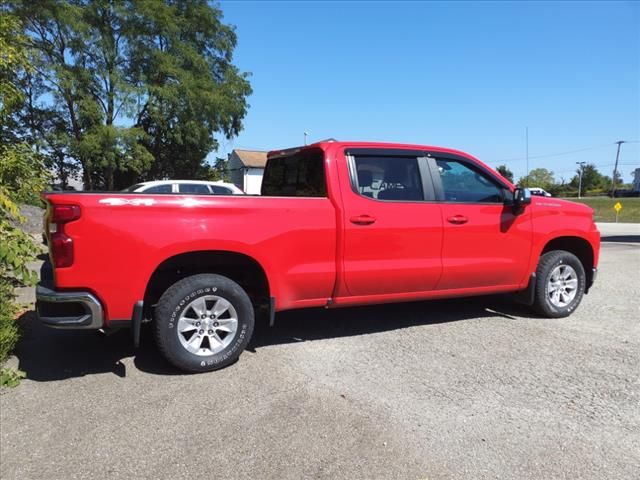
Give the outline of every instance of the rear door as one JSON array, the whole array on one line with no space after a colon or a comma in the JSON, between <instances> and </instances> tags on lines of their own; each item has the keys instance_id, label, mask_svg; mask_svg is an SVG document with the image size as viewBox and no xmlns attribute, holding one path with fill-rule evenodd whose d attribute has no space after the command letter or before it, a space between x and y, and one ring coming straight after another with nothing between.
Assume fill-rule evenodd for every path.
<instances>
[{"instance_id":1,"label":"rear door","mask_svg":"<svg viewBox=\"0 0 640 480\"><path fill-rule=\"evenodd\" d=\"M345 188L343 193L344 223L344 240L343 263L345 284L351 296L366 296L429 291L435 288L441 274L442 225L441 206L436 201L425 158L422 152L403 150L369 149L352 149L346 151L350 188Z\"/></svg>"},{"instance_id":2,"label":"rear door","mask_svg":"<svg viewBox=\"0 0 640 480\"><path fill-rule=\"evenodd\" d=\"M511 205L505 205L504 200L509 191L509 187L500 183L498 179L480 165L463 157L434 153L429 160L437 196L442 206L444 231L442 256L443 271L438 290L490 287L505 287L520 284L525 277L532 244L532 231L531 208L515 213Z\"/></svg>"}]
</instances>

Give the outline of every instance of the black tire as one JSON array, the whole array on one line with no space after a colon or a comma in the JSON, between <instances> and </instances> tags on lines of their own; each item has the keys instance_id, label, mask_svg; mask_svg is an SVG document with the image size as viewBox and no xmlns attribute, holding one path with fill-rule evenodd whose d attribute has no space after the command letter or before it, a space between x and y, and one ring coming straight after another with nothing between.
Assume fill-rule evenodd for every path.
<instances>
[{"instance_id":1,"label":"black tire","mask_svg":"<svg viewBox=\"0 0 640 480\"><path fill-rule=\"evenodd\" d=\"M548 318L561 318L569 316L578 306L583 298L586 284L586 277L583 265L577 257L569 252L561 250L557 250L548 252L541 256L536 273L536 284L533 307L536 312ZM564 306L559 306L554 304L551 299L550 280L552 273L558 267L565 265L570 267L575 271L577 278L577 288L574 298Z\"/></svg>"},{"instance_id":2,"label":"black tire","mask_svg":"<svg viewBox=\"0 0 640 480\"><path fill-rule=\"evenodd\" d=\"M238 284L226 277L214 274L199 274L182 279L167 289L161 297L155 310L155 336L159 350L169 362L181 370L189 372L206 372L223 368L235 362L247 345L252 335L254 327L254 310L250 299L244 290ZM230 343L219 351L214 351L207 340L199 346L207 344L206 348L198 349L198 354L190 352L183 344L179 337L178 326L181 316L193 315L195 311L190 307L194 301L201 297L206 297L206 302L216 302L209 299L214 296L221 298L229 302L235 311L237 318L237 327L233 337L229 339ZM204 332L199 330L192 335ZM219 317L222 323L223 314ZM186 340L183 334L185 341L190 340L190 335Z\"/></svg>"}]
</instances>

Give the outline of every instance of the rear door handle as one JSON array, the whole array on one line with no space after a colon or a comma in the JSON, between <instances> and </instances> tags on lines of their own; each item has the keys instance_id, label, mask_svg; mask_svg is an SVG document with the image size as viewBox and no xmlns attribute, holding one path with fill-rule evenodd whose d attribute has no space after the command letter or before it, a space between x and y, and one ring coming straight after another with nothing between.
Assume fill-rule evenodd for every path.
<instances>
[{"instance_id":1,"label":"rear door handle","mask_svg":"<svg viewBox=\"0 0 640 480\"><path fill-rule=\"evenodd\" d=\"M359 225L370 225L374 223L375 223L376 219L374 217L367 215L359 215L350 218L351 223Z\"/></svg>"},{"instance_id":2,"label":"rear door handle","mask_svg":"<svg viewBox=\"0 0 640 480\"><path fill-rule=\"evenodd\" d=\"M468 222L468 218L466 216L460 215L455 215L450 217L449 218L448 216L447 221L453 224L464 224Z\"/></svg>"}]
</instances>

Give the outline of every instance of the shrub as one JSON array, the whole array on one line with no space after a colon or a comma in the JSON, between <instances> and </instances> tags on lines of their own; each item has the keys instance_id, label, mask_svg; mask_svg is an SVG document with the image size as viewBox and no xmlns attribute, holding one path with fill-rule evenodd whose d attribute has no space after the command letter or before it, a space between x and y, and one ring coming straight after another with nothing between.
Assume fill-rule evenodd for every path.
<instances>
[{"instance_id":1,"label":"shrub","mask_svg":"<svg viewBox=\"0 0 640 480\"><path fill-rule=\"evenodd\" d=\"M0 281L0 364L9 355L15 346L18 338L18 332L17 325L15 321L15 316L17 312L17 308L13 301L13 294L11 285L4 281Z\"/></svg>"},{"instance_id":2,"label":"shrub","mask_svg":"<svg viewBox=\"0 0 640 480\"><path fill-rule=\"evenodd\" d=\"M19 212L18 204L26 202L30 203L37 202L39 193L45 186L48 176L41 157L31 146L24 142L22 135L12 132L10 126L14 124L14 115L26 101L18 86L20 75L32 71L19 19L1 10L0 15L0 127L0 200L0 283L0 364L10 353L18 340L18 330L15 318L18 308L14 303L14 286L21 284L34 284L38 276L28 268L28 262L34 259L39 249L33 238L20 229L20 225L24 220Z\"/></svg>"},{"instance_id":3,"label":"shrub","mask_svg":"<svg viewBox=\"0 0 640 480\"><path fill-rule=\"evenodd\" d=\"M14 287L18 284L33 285L37 280L37 274L28 268L28 263L33 260L40 250L34 239L19 227L24 220L18 209L17 200L28 201L37 198L37 192L43 188L47 178L45 172L35 155L27 148L14 148L0 147L0 237L2 241L0 245L0 364L17 343L18 333L15 317L18 308L14 303Z\"/></svg>"}]
</instances>

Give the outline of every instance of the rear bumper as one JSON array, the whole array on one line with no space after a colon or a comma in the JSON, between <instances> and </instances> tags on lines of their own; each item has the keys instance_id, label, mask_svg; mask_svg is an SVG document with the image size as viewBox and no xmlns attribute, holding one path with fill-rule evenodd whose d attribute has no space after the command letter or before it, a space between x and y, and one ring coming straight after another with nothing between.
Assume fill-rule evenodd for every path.
<instances>
[{"instance_id":1,"label":"rear bumper","mask_svg":"<svg viewBox=\"0 0 640 480\"><path fill-rule=\"evenodd\" d=\"M104 314L102 306L97 298L91 293L82 291L72 292L53 290L40 283L36 288L36 311L39 319L44 325L55 328L70 329L98 329L103 327L104 321Z\"/></svg>"}]
</instances>

